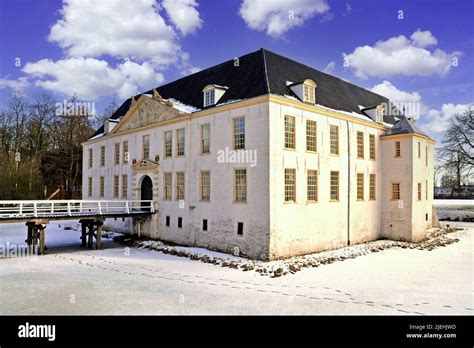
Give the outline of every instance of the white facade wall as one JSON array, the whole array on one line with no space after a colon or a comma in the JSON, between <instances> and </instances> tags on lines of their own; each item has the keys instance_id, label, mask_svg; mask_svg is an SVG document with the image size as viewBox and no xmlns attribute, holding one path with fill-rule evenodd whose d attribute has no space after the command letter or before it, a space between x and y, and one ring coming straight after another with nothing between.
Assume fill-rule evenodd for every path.
<instances>
[{"instance_id":1,"label":"white facade wall","mask_svg":"<svg viewBox=\"0 0 474 348\"><path fill-rule=\"evenodd\" d=\"M358 243L379 238L380 233L381 179L379 174L381 170L381 154L379 135L382 131L378 129L313 112L275 103L270 103L270 219L271 225L270 258L280 258L322 250L338 248L346 245ZM296 202L284 202L284 168L296 169ZM284 149L284 137L285 115L295 117L296 137L296 150ZM307 202L307 169L318 170L318 202ZM313 120L317 122L317 153L306 151L306 120ZM330 201L330 171L339 171L339 202ZM337 125L339 129L339 155L330 155L330 125ZM364 172L364 200L358 202L357 198L356 172ZM357 159L357 131L364 131L365 155L364 159ZM369 160L369 134L376 134L376 160ZM376 201L369 200L369 176L376 173ZM348 146L348 135L350 142L350 156Z\"/></svg>"},{"instance_id":2,"label":"white facade wall","mask_svg":"<svg viewBox=\"0 0 474 348\"><path fill-rule=\"evenodd\" d=\"M381 136L386 129L376 123L371 124L321 111L266 99L261 102L247 103L212 109L213 113L200 113L162 121L147 126L110 135L84 143L83 178L83 199L99 199L99 176L105 176L105 200L113 199L113 175L120 175L120 199L122 199L122 173L128 176L128 199L140 199L141 182L146 174L152 179L156 214L149 220L108 221L107 224L118 230L138 232L149 237L186 245L192 245L262 259L276 259L385 238L416 241L423 239L432 221L431 210L433 199L433 144L413 135L395 136ZM233 118L245 116L246 150L257 151L257 165L218 162L218 151L233 147ZM247 168L247 203L234 202L234 168ZM132 160L142 160L142 137L150 134L150 159L160 158L158 166L147 168L132 168ZM296 202L284 202L285 168L296 170ZM285 127L285 115L295 117L296 150L284 149ZM307 202L307 170L318 170L318 202ZM306 152L306 120L317 121L317 152ZM211 202L200 202L200 173L203 169L211 172ZM128 141L130 163L123 165L121 153L120 165L114 165L114 143ZM202 156L200 145L202 123L211 125L211 154ZM176 199L176 172L185 172L185 197L183 206ZM330 171L339 171L339 201L330 201ZM330 154L330 124L339 126L339 155ZM176 157L176 130L185 127L185 156ZM164 158L164 131L173 131L173 158ZM163 200L164 173L172 173L173 181L172 200ZM391 199L391 182L400 182L402 204ZM357 200L357 173L364 174L364 200ZM364 133L364 159L357 158L357 132ZM370 174L376 174L376 200L369 199ZM375 135L376 160L369 159L369 134ZM99 166L101 144L106 146L106 165ZM401 141L402 157L395 158L395 141ZM92 146L94 153L93 168L88 168L88 151ZM93 176L93 196L88 198L88 176ZM244 222L244 235L237 235L237 222ZM417 200L417 182L422 182L422 200ZM417 158L418 141L421 141L422 157ZM202 229L203 219L208 219L208 232ZM183 221L182 229L177 226L179 216ZM170 217L170 226L165 226L166 216ZM426 147L429 151L428 162L426 166Z\"/></svg>"}]
</instances>

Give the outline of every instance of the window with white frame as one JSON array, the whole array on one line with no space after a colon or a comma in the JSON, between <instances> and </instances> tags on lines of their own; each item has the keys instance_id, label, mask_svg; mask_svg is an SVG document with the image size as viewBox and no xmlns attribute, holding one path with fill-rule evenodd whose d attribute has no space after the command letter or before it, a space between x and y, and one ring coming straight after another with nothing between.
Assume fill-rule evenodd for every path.
<instances>
[{"instance_id":1,"label":"window with white frame","mask_svg":"<svg viewBox=\"0 0 474 348\"><path fill-rule=\"evenodd\" d=\"M165 158L169 158L172 157L172 142L173 144L172 135L172 131L167 131L164 133L165 141Z\"/></svg>"},{"instance_id":2,"label":"window with white frame","mask_svg":"<svg viewBox=\"0 0 474 348\"><path fill-rule=\"evenodd\" d=\"M304 102L315 103L315 87L308 84L304 84L303 86L304 90Z\"/></svg>"},{"instance_id":3,"label":"window with white frame","mask_svg":"<svg viewBox=\"0 0 474 348\"><path fill-rule=\"evenodd\" d=\"M234 150L245 149L245 118L243 117L233 118L233 123L234 137L233 142L234 140Z\"/></svg>"},{"instance_id":4,"label":"window with white frame","mask_svg":"<svg viewBox=\"0 0 474 348\"><path fill-rule=\"evenodd\" d=\"M123 164L127 164L129 161L129 156L128 141L124 141L122 144L122 160Z\"/></svg>"},{"instance_id":5,"label":"window with white frame","mask_svg":"<svg viewBox=\"0 0 474 348\"><path fill-rule=\"evenodd\" d=\"M177 137L176 156L184 156L185 154L185 129L183 128L176 130Z\"/></svg>"},{"instance_id":6,"label":"window with white frame","mask_svg":"<svg viewBox=\"0 0 474 348\"><path fill-rule=\"evenodd\" d=\"M114 198L118 198L119 196L119 177L118 175L114 175L113 188L113 196Z\"/></svg>"},{"instance_id":7,"label":"window with white frame","mask_svg":"<svg viewBox=\"0 0 474 348\"><path fill-rule=\"evenodd\" d=\"M317 126L316 121L308 120L306 122L306 150L309 151L316 152L317 150L316 134L317 130Z\"/></svg>"},{"instance_id":8,"label":"window with white frame","mask_svg":"<svg viewBox=\"0 0 474 348\"><path fill-rule=\"evenodd\" d=\"M210 124L203 124L205 125L201 125L201 154L209 154L210 152Z\"/></svg>"},{"instance_id":9,"label":"window with white frame","mask_svg":"<svg viewBox=\"0 0 474 348\"><path fill-rule=\"evenodd\" d=\"M247 170L245 169L234 169L234 198L235 202L246 202L247 200Z\"/></svg>"},{"instance_id":10,"label":"window with white frame","mask_svg":"<svg viewBox=\"0 0 474 348\"><path fill-rule=\"evenodd\" d=\"M183 172L177 172L176 175L176 200L184 200L185 196L185 173Z\"/></svg>"},{"instance_id":11,"label":"window with white frame","mask_svg":"<svg viewBox=\"0 0 474 348\"><path fill-rule=\"evenodd\" d=\"M143 159L149 159L150 155L150 136L148 135L144 135L142 139L142 151Z\"/></svg>"},{"instance_id":12,"label":"window with white frame","mask_svg":"<svg viewBox=\"0 0 474 348\"><path fill-rule=\"evenodd\" d=\"M317 170L308 170L307 173L307 201L312 202L316 202L318 199L317 182Z\"/></svg>"},{"instance_id":13,"label":"window with white frame","mask_svg":"<svg viewBox=\"0 0 474 348\"><path fill-rule=\"evenodd\" d=\"M285 148L288 149L295 149L295 117L291 116L285 115Z\"/></svg>"},{"instance_id":14,"label":"window with white frame","mask_svg":"<svg viewBox=\"0 0 474 348\"><path fill-rule=\"evenodd\" d=\"M205 107L216 104L215 103L215 90L213 89L207 90L209 91L204 92L204 107Z\"/></svg>"},{"instance_id":15,"label":"window with white frame","mask_svg":"<svg viewBox=\"0 0 474 348\"><path fill-rule=\"evenodd\" d=\"M203 201L210 201L210 171L201 171L200 182L200 200Z\"/></svg>"},{"instance_id":16,"label":"window with white frame","mask_svg":"<svg viewBox=\"0 0 474 348\"><path fill-rule=\"evenodd\" d=\"M284 197L285 202L295 202L296 200L296 170L294 169L285 169L285 186L284 190L285 194L285 199Z\"/></svg>"},{"instance_id":17,"label":"window with white frame","mask_svg":"<svg viewBox=\"0 0 474 348\"><path fill-rule=\"evenodd\" d=\"M171 200L172 198L172 173L164 173L164 200Z\"/></svg>"},{"instance_id":18,"label":"window with white frame","mask_svg":"<svg viewBox=\"0 0 474 348\"><path fill-rule=\"evenodd\" d=\"M128 175L124 174L122 176L122 196L123 198L127 198L128 194Z\"/></svg>"}]
</instances>

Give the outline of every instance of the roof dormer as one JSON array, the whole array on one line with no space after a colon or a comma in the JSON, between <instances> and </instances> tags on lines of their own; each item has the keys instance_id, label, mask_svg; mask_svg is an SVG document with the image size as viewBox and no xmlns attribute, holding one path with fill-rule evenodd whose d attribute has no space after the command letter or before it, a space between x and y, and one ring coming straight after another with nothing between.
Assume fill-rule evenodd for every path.
<instances>
[{"instance_id":1,"label":"roof dormer","mask_svg":"<svg viewBox=\"0 0 474 348\"><path fill-rule=\"evenodd\" d=\"M217 104L217 103L226 91L229 88L225 86L221 86L213 84L208 84L203 90L203 106L206 107L211 106Z\"/></svg>"},{"instance_id":2,"label":"roof dormer","mask_svg":"<svg viewBox=\"0 0 474 348\"><path fill-rule=\"evenodd\" d=\"M313 104L317 103L316 102L315 95L315 90L317 86L317 85L314 81L310 79L307 79L302 82L298 83L295 83L289 86L292 91L297 95L299 99L306 103Z\"/></svg>"}]
</instances>

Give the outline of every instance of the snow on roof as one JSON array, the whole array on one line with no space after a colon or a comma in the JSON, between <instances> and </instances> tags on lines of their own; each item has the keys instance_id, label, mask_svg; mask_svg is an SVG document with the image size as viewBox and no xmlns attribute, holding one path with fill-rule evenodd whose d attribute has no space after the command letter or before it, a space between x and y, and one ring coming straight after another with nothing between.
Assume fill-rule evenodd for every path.
<instances>
[{"instance_id":1,"label":"snow on roof","mask_svg":"<svg viewBox=\"0 0 474 348\"><path fill-rule=\"evenodd\" d=\"M193 113L199 111L200 111L200 109L190 105L187 105L178 100L173 98L166 99L173 103L173 108L185 113Z\"/></svg>"},{"instance_id":2,"label":"snow on roof","mask_svg":"<svg viewBox=\"0 0 474 348\"><path fill-rule=\"evenodd\" d=\"M228 100L222 103L217 104L216 106L222 106L228 104L234 103L242 101L242 99L231 99L233 100Z\"/></svg>"},{"instance_id":3,"label":"snow on roof","mask_svg":"<svg viewBox=\"0 0 474 348\"><path fill-rule=\"evenodd\" d=\"M88 141L96 139L101 137L105 135L104 133L100 133L88 139Z\"/></svg>"}]
</instances>

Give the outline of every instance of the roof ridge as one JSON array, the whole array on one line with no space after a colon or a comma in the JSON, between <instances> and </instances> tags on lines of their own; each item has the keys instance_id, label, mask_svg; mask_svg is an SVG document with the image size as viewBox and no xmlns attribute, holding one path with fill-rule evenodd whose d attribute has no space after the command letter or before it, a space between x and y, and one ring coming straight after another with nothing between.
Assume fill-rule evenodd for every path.
<instances>
[{"instance_id":1,"label":"roof ridge","mask_svg":"<svg viewBox=\"0 0 474 348\"><path fill-rule=\"evenodd\" d=\"M268 76L267 64L265 54L265 49L263 48L261 48L263 62L264 70L264 75L265 83L267 91L265 91L269 94L271 94L270 89L269 81Z\"/></svg>"}]
</instances>

